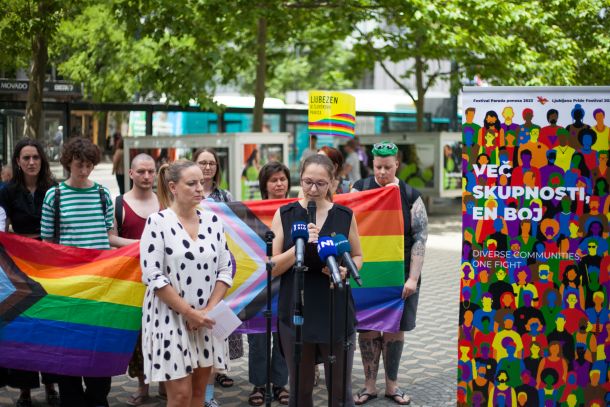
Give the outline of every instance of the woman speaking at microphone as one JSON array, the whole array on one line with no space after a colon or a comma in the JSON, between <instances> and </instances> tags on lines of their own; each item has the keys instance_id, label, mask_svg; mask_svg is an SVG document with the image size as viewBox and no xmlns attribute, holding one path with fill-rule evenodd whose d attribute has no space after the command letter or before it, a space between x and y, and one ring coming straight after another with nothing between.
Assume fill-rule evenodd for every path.
<instances>
[{"instance_id":1,"label":"woman speaking at microphone","mask_svg":"<svg viewBox=\"0 0 610 407\"><path fill-rule=\"evenodd\" d=\"M278 309L278 326L283 350L289 371L291 395L289 405L293 407L313 407L314 360L319 356L324 360L327 383L331 374L328 359L331 345L336 359L332 369L333 385L332 406L338 406L345 399L345 406L354 406L351 394L351 375L353 356L353 348L347 353L347 386L342 390L343 380L344 337L346 330L353 343L355 335L355 307L350 295L348 306L348 328L344 326L345 296L337 291L335 298L333 344L329 345L331 335L330 328L329 297L330 285L329 272L318 256L316 245L319 236L330 236L334 233L348 236L353 260L359 269L362 264L362 256L356 220L350 209L332 202L331 184L333 180L334 166L328 157L316 154L309 157L303 162L300 177L303 199L283 206L276 211L272 223L272 230L275 234L273 245L274 276L281 275ZM304 274L304 285L302 339L303 343L299 365L299 384L295 384L296 368L294 357L295 327L293 323L294 285L295 273L291 271L295 263L295 244L291 235L292 226L298 222L308 222L309 216L306 208L312 201L316 204L315 222L307 225L309 237L305 249L305 265L308 269ZM341 277L345 278L346 268L340 267ZM292 390L298 388L298 393Z\"/></svg>"}]
</instances>

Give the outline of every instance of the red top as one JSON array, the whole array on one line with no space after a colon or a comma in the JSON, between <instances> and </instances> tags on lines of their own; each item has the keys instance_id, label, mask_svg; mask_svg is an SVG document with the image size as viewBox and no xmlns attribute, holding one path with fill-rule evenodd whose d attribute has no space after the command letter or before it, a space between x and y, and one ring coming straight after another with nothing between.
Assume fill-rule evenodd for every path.
<instances>
[{"instance_id":1,"label":"red top","mask_svg":"<svg viewBox=\"0 0 610 407\"><path fill-rule=\"evenodd\" d=\"M146 218L142 218L136 213L133 210L128 204L124 198L123 203L124 218L121 230L120 237L132 239L140 240L146 223Z\"/></svg>"}]
</instances>

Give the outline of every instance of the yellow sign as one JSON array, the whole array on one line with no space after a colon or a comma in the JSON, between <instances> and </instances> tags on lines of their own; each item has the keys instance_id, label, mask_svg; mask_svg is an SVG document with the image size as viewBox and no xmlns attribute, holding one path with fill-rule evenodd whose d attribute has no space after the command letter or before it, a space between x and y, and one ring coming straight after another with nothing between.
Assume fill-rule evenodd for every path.
<instances>
[{"instance_id":1,"label":"yellow sign","mask_svg":"<svg viewBox=\"0 0 610 407\"><path fill-rule=\"evenodd\" d=\"M309 91L309 98L308 127L310 135L329 135L347 138L354 138L355 134L355 98L351 95L342 92L326 91Z\"/></svg>"}]
</instances>

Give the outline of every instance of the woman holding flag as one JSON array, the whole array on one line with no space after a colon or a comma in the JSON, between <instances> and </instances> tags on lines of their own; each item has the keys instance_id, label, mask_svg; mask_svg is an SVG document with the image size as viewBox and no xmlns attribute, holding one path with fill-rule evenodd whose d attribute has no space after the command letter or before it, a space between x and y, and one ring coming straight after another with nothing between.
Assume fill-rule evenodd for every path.
<instances>
[{"instance_id":1,"label":"woman holding flag","mask_svg":"<svg viewBox=\"0 0 610 407\"><path fill-rule=\"evenodd\" d=\"M40 239L40 226L42 211L43 199L47 190L56 185L48 160L41 145L35 140L26 138L19 141L15 147L12 158L12 168L13 176L8 185L0 190L0 207L6 212L6 231L10 223L13 233L32 238ZM12 387L20 388L20 395L16 406L23 407L32 406L30 390L39 387L39 373L30 371L8 369L7 383ZM42 381L45 386L47 404L54 406L59 405L59 396L53 384L58 381L55 375L42 373Z\"/></svg>"},{"instance_id":2,"label":"woman holding flag","mask_svg":"<svg viewBox=\"0 0 610 407\"><path fill-rule=\"evenodd\" d=\"M343 295L336 295L335 304L334 326L332 337L329 327L331 317L329 311L329 272L316 252L316 246L319 237L329 236L333 233L348 235L353 260L359 269L362 265L362 254L355 217L350 209L332 202L331 184L334 179L334 165L325 155L315 154L304 160L301 170L300 181L303 191L303 199L283 206L276 211L272 223L272 230L275 235L273 247L274 276L281 275L278 309L279 319L278 326L284 355L288 366L291 392L289 406L310 407L314 405L312 398L316 355L320 355L325 362L326 379L332 375L335 388L330 396L333 406L353 406L351 391L351 380L347 381L346 389L342 389L342 378L345 373L350 379L353 359L353 349L347 352L347 371L343 372L344 346L344 332L353 340L355 333L355 309L351 295L348 306L348 327L344 326L346 304ZM293 321L294 285L295 273L290 270L295 264L296 250L292 235L293 226L299 222L308 222L308 204L315 203L315 221L307 224L308 238L305 248L304 262L308 269L304 274L304 288L302 338L303 342L298 372L299 382L296 383L297 372L294 359L294 344L296 339L296 330ZM331 372L328 357L331 347L336 359ZM341 267L341 277L345 278L346 269ZM313 220L314 214L309 214L309 219ZM335 341L329 345L331 336Z\"/></svg>"}]
</instances>

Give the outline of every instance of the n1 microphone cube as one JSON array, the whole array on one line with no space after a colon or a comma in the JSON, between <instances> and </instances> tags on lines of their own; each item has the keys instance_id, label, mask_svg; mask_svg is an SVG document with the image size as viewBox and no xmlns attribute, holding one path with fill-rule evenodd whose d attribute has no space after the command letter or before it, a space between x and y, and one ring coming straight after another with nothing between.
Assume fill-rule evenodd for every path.
<instances>
[{"instance_id":1,"label":"n1 microphone cube","mask_svg":"<svg viewBox=\"0 0 610 407\"><path fill-rule=\"evenodd\" d=\"M317 247L318 253L323 263L329 268L330 274L334 284L340 289L342 288L342 283L340 273L337 262L336 258L338 253L332 238L326 236L319 239Z\"/></svg>"}]
</instances>

